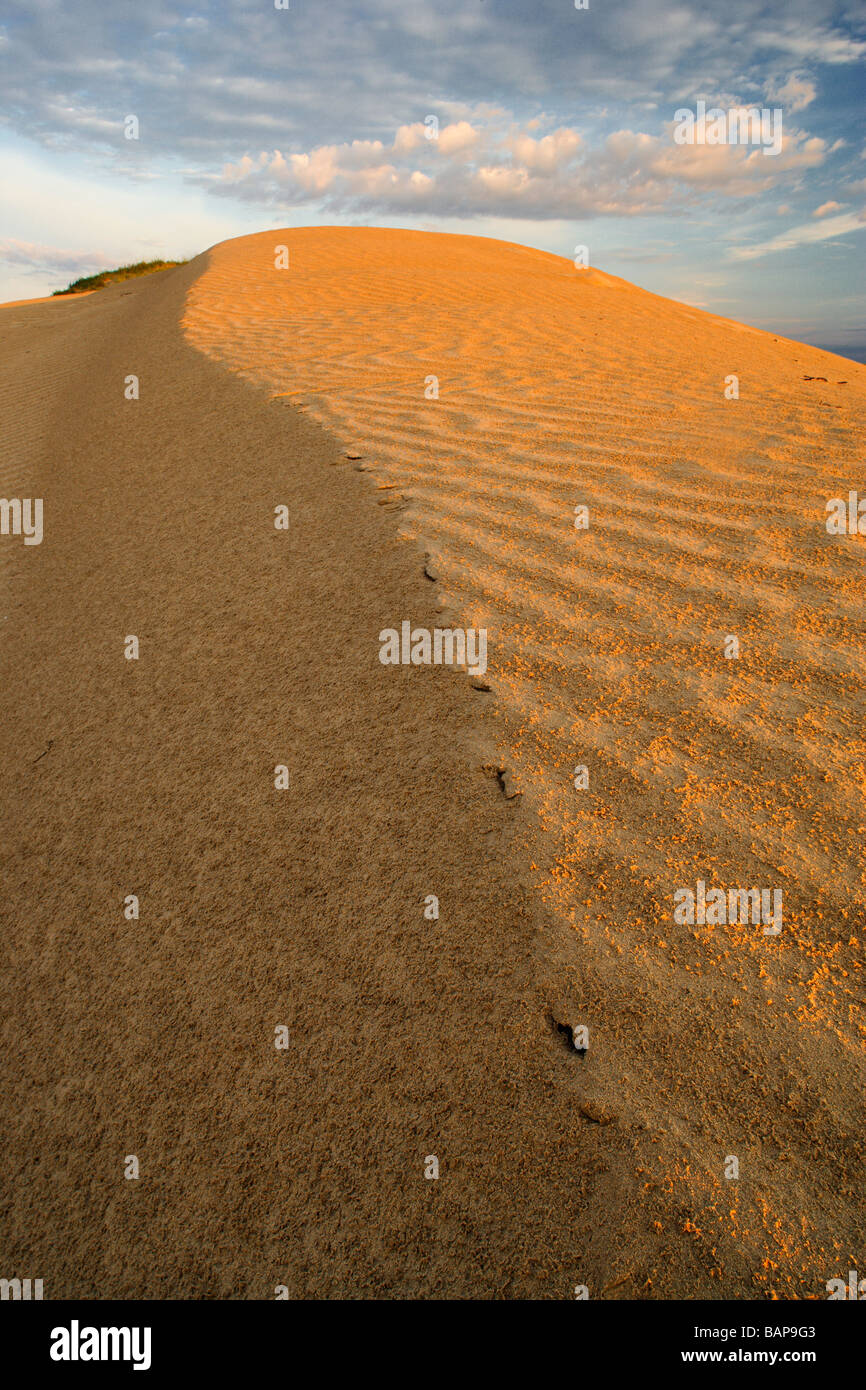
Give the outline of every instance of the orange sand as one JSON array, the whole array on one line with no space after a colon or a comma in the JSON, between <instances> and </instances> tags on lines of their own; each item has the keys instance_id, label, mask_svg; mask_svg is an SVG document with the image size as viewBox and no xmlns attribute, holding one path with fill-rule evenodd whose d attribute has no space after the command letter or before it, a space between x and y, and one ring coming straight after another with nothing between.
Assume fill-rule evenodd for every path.
<instances>
[{"instance_id":1,"label":"orange sand","mask_svg":"<svg viewBox=\"0 0 866 1390\"><path fill-rule=\"evenodd\" d=\"M557 920L539 955L552 1007L589 1023L598 1070L617 1109L654 1134L646 1186L704 1211L695 1228L706 1245L734 1240L751 1254L756 1288L768 1292L833 1275L863 1225L851 1168L863 1134L862 930L865 917L863 539L827 535L824 504L863 483L856 428L866 406L866 368L841 358L660 298L596 270L580 271L559 257L488 239L376 229L318 228L269 232L220 244L187 297L186 336L208 355L324 423L405 500L401 532L429 552L456 621L489 629L490 733L519 790L538 891ZM774 939L753 925L676 926L672 894L701 878L710 886L783 888L784 928ZM748 1183L723 1180L725 1155L738 1154ZM574 529L574 508L589 506L589 529ZM589 768L589 790L574 790L576 766ZM740 638L739 659L723 656L728 634ZM278 245L289 247L290 268L274 268ZM739 377L739 399L724 398L728 375ZM434 375L440 398L424 398Z\"/></svg>"}]
</instances>

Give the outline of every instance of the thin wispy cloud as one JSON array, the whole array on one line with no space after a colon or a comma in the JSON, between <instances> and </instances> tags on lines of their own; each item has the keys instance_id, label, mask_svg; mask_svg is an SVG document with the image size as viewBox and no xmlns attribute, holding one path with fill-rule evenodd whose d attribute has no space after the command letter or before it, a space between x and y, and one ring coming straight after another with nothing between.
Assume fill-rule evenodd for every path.
<instances>
[{"instance_id":1,"label":"thin wispy cloud","mask_svg":"<svg viewBox=\"0 0 866 1390\"><path fill-rule=\"evenodd\" d=\"M0 242L0 260L10 265L26 267L36 272L71 272L83 267L96 271L108 268L112 261L102 252L58 247L11 238L2 238Z\"/></svg>"},{"instance_id":2,"label":"thin wispy cloud","mask_svg":"<svg viewBox=\"0 0 866 1390\"><path fill-rule=\"evenodd\" d=\"M818 222L803 224L757 245L730 248L727 253L730 260L750 260L841 237L853 232L866 230L866 209L856 213L847 213Z\"/></svg>"}]
</instances>

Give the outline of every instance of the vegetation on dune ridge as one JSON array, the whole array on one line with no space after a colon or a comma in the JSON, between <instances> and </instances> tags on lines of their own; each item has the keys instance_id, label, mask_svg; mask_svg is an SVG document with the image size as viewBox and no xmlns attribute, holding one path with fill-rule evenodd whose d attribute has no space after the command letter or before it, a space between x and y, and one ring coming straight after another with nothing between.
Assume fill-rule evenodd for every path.
<instances>
[{"instance_id":1,"label":"vegetation on dune ridge","mask_svg":"<svg viewBox=\"0 0 866 1390\"><path fill-rule=\"evenodd\" d=\"M187 263L186 261L159 260L144 261L119 267L113 270L104 271L88 277L83 277L71 283L64 289L53 292L53 297L86 292L103 287L111 283L120 282L125 280Z\"/></svg>"}]
</instances>

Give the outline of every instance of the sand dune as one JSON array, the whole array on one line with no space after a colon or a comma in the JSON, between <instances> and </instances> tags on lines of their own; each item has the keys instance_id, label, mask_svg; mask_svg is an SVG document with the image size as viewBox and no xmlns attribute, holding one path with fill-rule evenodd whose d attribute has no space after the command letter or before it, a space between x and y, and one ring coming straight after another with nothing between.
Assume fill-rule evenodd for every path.
<instances>
[{"instance_id":1,"label":"sand dune","mask_svg":"<svg viewBox=\"0 0 866 1390\"><path fill-rule=\"evenodd\" d=\"M857 427L866 401L866 371L857 364L646 293L612 276L518 246L466 237L371 229L317 228L271 232L220 244L190 292L184 320L188 339L215 359L316 418L360 453L400 506L400 531L429 551L453 611L490 634L491 736L520 791L536 892L555 915L538 964L554 1011L590 1025L595 1083L603 1100L654 1135L641 1161L646 1179L695 1215L707 1248L747 1250L758 1288L803 1290L855 1249L862 1208L854 1193L863 1119L864 742L863 538L827 534L825 503L856 488L861 472ZM777 938L751 923L675 924L674 893L701 880L709 887L782 889L784 928ZM739 1155L743 1179L725 1181L724 1158ZM589 789L574 789L576 766L589 768ZM577 506L589 508L589 529L574 529ZM289 248L289 268L275 269L276 246ZM728 637L739 638L739 657L725 658Z\"/></svg>"},{"instance_id":2,"label":"sand dune","mask_svg":"<svg viewBox=\"0 0 866 1390\"><path fill-rule=\"evenodd\" d=\"M4 535L0 770L9 824L3 839L1 1267L45 1280L46 1297L272 1298L278 1285L295 1297L571 1298L580 1284L595 1298L825 1297L825 1283L862 1259L864 813L862 538L827 535L824 504L859 484L855 429L866 395L866 368L652 296L600 271L506 243L420 233L339 228L278 231L225 243L189 265L64 303L0 308L0 478L3 494L45 498L45 541L36 548ZM383 667L377 633L398 623L487 625L489 668L482 683L448 667ZM674 922L674 893L697 883L784 891L784 927ZM589 1027L586 1054L569 1045L569 1026ZM122 659L125 633L140 635L140 661ZM273 530L274 504L289 505L290 532ZM290 792L274 790L276 763L290 767ZM127 373L140 376L141 400L123 398ZM141 1179L124 1180L126 1155L140 1157ZM289 1027L290 1049L274 1049L274 1026ZM140 895L140 918L124 917L126 894ZM290 248L289 269L274 269L277 244Z\"/></svg>"}]
</instances>

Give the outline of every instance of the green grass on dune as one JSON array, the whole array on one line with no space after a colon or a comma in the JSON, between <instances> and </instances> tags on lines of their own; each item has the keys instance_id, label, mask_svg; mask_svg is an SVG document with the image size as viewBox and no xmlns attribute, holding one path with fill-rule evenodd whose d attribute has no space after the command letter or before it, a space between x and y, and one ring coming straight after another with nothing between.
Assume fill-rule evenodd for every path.
<instances>
[{"instance_id":1,"label":"green grass on dune","mask_svg":"<svg viewBox=\"0 0 866 1390\"><path fill-rule=\"evenodd\" d=\"M186 261L153 260L122 266L113 270L100 272L88 277L83 277L71 283L64 289L53 292L54 297L85 292L103 287L107 285L186 263Z\"/></svg>"}]
</instances>

